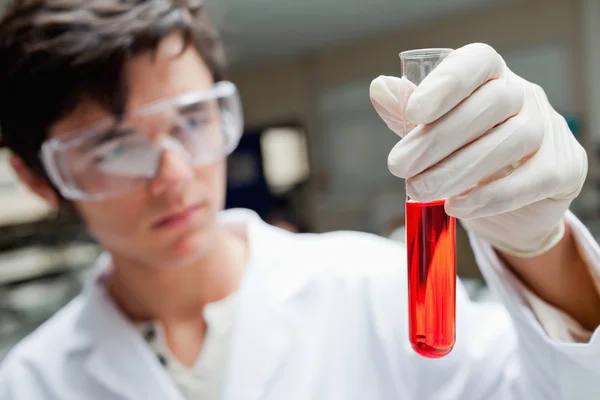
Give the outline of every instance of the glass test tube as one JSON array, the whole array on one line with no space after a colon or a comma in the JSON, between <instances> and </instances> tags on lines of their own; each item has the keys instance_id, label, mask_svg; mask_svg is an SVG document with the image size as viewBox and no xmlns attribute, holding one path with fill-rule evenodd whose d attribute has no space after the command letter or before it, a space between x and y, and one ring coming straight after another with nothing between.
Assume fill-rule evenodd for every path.
<instances>
[{"instance_id":1,"label":"glass test tube","mask_svg":"<svg viewBox=\"0 0 600 400\"><path fill-rule=\"evenodd\" d=\"M445 356L452 350L455 340L456 263L455 254L455 218L447 215L444 209L445 199L428 202L418 202L410 199L407 194L406 203L406 235L408 268L409 324L409 334L411 343L416 353L429 358L437 358ZM452 50L449 49L424 49L401 52L402 75L417 86Z\"/></svg>"}]
</instances>

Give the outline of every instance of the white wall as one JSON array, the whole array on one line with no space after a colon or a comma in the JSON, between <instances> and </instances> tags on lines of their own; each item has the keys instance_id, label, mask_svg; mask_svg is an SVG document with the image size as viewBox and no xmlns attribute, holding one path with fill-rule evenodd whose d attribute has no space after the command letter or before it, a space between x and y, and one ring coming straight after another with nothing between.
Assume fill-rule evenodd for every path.
<instances>
[{"instance_id":1,"label":"white wall","mask_svg":"<svg viewBox=\"0 0 600 400\"><path fill-rule=\"evenodd\" d=\"M392 198L402 192L402 184L390 178L386 165L387 154L396 139L378 119L368 99L368 85L379 74L394 75L400 72L398 52L405 49L429 47L457 47L477 40L488 43L502 53L516 72L545 87L552 103L560 110L586 116L585 95L586 86L582 74L581 12L580 1L566 0L521 0L416 26L348 44L327 49L294 59L289 59L235 72L234 79L240 87L246 110L246 117L250 125L265 125L291 119L304 123L309 135L312 165L314 174L313 185L317 193L310 204L313 226L320 230L355 227L361 224L370 229L369 222L382 221L382 216L370 218L373 198L377 199L380 193ZM389 205L394 201L380 201Z\"/></svg>"},{"instance_id":2,"label":"white wall","mask_svg":"<svg viewBox=\"0 0 600 400\"><path fill-rule=\"evenodd\" d=\"M575 113L577 109L575 89L571 83L571 77L574 71L571 61L569 48L565 43L557 42L548 42L519 48L515 50L508 50L501 53L510 69L522 77L543 87L551 103L556 110L562 113Z\"/></svg>"},{"instance_id":3,"label":"white wall","mask_svg":"<svg viewBox=\"0 0 600 400\"><path fill-rule=\"evenodd\" d=\"M598 217L600 198L599 188L600 184L600 170L599 161L596 157L600 148L600 30L600 0L582 0L581 15L582 41L582 55L583 67L581 71L582 81L585 82L583 95L585 100L586 130L589 134L584 140L584 144L588 150L589 170L585 188L578 200L578 205L586 214ZM595 222L595 231L600 233L600 221Z\"/></svg>"}]
</instances>

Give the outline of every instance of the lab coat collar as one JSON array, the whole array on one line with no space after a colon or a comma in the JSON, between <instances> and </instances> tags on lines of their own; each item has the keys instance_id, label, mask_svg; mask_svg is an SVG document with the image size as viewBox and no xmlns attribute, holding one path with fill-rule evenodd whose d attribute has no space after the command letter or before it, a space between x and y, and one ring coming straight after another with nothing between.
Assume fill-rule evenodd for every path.
<instances>
[{"instance_id":1,"label":"lab coat collar","mask_svg":"<svg viewBox=\"0 0 600 400\"><path fill-rule=\"evenodd\" d=\"M270 305L285 308L288 302L293 301L307 284L306 268L293 268L301 265L303 258L296 249L298 235L286 231L268 224L262 220L254 211L243 209L233 209L221 212L220 220L231 227L237 226L241 223L245 224L249 253L249 260L246 272L240 290L243 294L244 289L255 290L260 286L263 290L262 294L267 297ZM259 282L255 281L256 277L260 277Z\"/></svg>"},{"instance_id":2,"label":"lab coat collar","mask_svg":"<svg viewBox=\"0 0 600 400\"><path fill-rule=\"evenodd\" d=\"M115 394L115 398L131 400L143 399L154 400L183 400L179 392L164 370L133 325L116 306L97 281L98 277L109 263L110 257L103 256L99 261L97 269L84 289L85 303L78 322L78 331L89 339L90 347L84 366L89 375Z\"/></svg>"},{"instance_id":3,"label":"lab coat collar","mask_svg":"<svg viewBox=\"0 0 600 400\"><path fill-rule=\"evenodd\" d=\"M223 223L246 227L249 250L249 263L240 288L239 303L234 324L224 385L224 400L259 400L265 397L276 380L291 351L294 335L300 322L291 311L289 306L306 285L307 281L300 273L302 257L287 249L292 249L293 235L266 224L253 212L246 210L232 210L221 213L220 218ZM172 400L183 400L175 385L158 362L133 325L121 312L97 283L98 278L110 265L110 256L104 254L99 260L94 273L84 289L84 306L77 323L80 340L75 342L72 351L90 347L85 367L90 375L123 399Z\"/></svg>"},{"instance_id":4,"label":"lab coat collar","mask_svg":"<svg viewBox=\"0 0 600 400\"><path fill-rule=\"evenodd\" d=\"M233 331L227 368L223 386L224 390L222 400L258 400L266 398L283 371L287 360L291 354L295 336L301 322L294 311L294 302L307 286L306 268L302 268L303 256L296 246L295 235L269 225L261 221L249 224L248 238L250 245L250 261L247 272L241 287L240 302Z\"/></svg>"}]
</instances>

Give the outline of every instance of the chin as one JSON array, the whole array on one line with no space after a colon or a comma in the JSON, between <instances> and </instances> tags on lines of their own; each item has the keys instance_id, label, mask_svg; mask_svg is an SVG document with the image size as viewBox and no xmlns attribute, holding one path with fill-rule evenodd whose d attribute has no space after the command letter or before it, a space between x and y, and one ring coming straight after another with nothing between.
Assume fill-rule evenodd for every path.
<instances>
[{"instance_id":1,"label":"chin","mask_svg":"<svg viewBox=\"0 0 600 400\"><path fill-rule=\"evenodd\" d=\"M160 258L165 258L170 265L184 265L198 260L206 256L215 247L216 239L216 230L212 229L203 229L190 232L178 238L166 249L165 256ZM172 261L177 260L175 264Z\"/></svg>"}]
</instances>

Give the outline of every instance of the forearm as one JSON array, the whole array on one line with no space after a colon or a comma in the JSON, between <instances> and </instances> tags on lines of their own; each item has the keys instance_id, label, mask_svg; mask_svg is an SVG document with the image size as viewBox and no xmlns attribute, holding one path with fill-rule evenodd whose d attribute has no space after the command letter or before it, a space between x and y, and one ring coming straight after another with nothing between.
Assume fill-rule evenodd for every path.
<instances>
[{"instance_id":1,"label":"forearm","mask_svg":"<svg viewBox=\"0 0 600 400\"><path fill-rule=\"evenodd\" d=\"M590 270L578 249L568 224L563 239L555 246L544 254L531 258L521 258L499 252L498 254L523 282L528 287L543 300L567 313L580 322L583 327L592 331L600 325L600 294L594 283Z\"/></svg>"}]
</instances>

